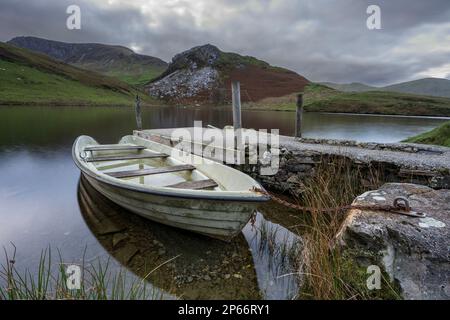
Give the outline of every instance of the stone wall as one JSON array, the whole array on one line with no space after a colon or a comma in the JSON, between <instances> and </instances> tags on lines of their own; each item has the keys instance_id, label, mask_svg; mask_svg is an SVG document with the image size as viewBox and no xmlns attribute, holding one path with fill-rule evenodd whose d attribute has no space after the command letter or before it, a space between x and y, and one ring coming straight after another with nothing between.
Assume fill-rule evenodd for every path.
<instances>
[{"instance_id":1,"label":"stone wall","mask_svg":"<svg viewBox=\"0 0 450 320\"><path fill-rule=\"evenodd\" d=\"M339 163L351 166L356 172L360 172L362 177L376 174L381 182L400 182L421 184L436 189L450 189L450 160L442 159L442 165L425 165L421 161L427 163L427 158L439 156L448 157L450 149L441 147L401 143L394 144L358 143L353 141L310 139L296 139L283 144L283 138L280 142L279 157L279 169L277 173L271 176L260 174L263 164L234 166L259 181L268 189L280 192L293 191L310 176L316 174L318 168ZM396 155L390 159L389 155Z\"/></svg>"},{"instance_id":2,"label":"stone wall","mask_svg":"<svg viewBox=\"0 0 450 320\"><path fill-rule=\"evenodd\" d=\"M376 174L380 182L400 182L421 184L436 189L450 189L450 148L416 144L398 143L365 143L341 140L307 139L301 139L285 136L279 136L279 149L274 150L279 154L279 168L275 175L267 175L261 174L261 170L265 166L259 162L255 164L246 164L233 166L251 176L262 183L265 188L279 192L285 192L294 191L311 176L318 172L318 167L343 163L349 166L361 175L362 179L368 179L371 175ZM172 129L157 129L153 130L136 131L135 134L144 138L173 146L174 142L170 140Z\"/></svg>"}]
</instances>

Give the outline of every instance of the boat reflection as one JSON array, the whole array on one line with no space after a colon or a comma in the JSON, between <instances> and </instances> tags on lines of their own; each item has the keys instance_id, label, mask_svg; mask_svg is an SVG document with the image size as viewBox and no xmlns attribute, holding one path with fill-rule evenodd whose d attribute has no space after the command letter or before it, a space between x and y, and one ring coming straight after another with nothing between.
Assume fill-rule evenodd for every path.
<instances>
[{"instance_id":1,"label":"boat reflection","mask_svg":"<svg viewBox=\"0 0 450 320\"><path fill-rule=\"evenodd\" d=\"M161 225L142 218L118 206L100 194L89 184L85 178L81 177L78 188L78 200L81 212L88 227L108 253L128 269L140 277L145 277L152 285L178 297L190 299L262 299L259 288L253 259L246 240L242 233L235 237L232 242L226 243L189 232Z\"/></svg>"}]
</instances>

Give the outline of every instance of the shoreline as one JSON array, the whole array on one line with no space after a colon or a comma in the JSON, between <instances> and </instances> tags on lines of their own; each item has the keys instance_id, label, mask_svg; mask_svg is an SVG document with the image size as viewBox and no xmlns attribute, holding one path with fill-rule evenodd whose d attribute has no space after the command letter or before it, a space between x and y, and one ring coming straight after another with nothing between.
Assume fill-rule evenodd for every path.
<instances>
[{"instance_id":1,"label":"shoreline","mask_svg":"<svg viewBox=\"0 0 450 320\"><path fill-rule=\"evenodd\" d=\"M438 116L418 115L407 115L387 114L381 114L361 113L353 113L333 112L312 112L310 111L308 113L332 114L344 115L361 116L385 117L387 116L391 117L402 118L415 118L424 119L422 118L441 120L450 120L450 116Z\"/></svg>"},{"instance_id":2,"label":"shoreline","mask_svg":"<svg viewBox=\"0 0 450 320\"><path fill-rule=\"evenodd\" d=\"M121 103L113 104L107 104L85 103L47 103L43 102L29 103L4 103L0 102L0 108L5 107L57 107L55 108L62 107L81 107L85 108L94 107L110 107L114 108L119 107L134 107L134 103L126 104L119 104ZM141 103L141 107L166 107L170 105L162 104L155 104Z\"/></svg>"},{"instance_id":3,"label":"shoreline","mask_svg":"<svg viewBox=\"0 0 450 320\"><path fill-rule=\"evenodd\" d=\"M302 112L307 113L330 114L346 115L369 116L377 116L382 117L386 116L404 118L424 118L435 119L450 120L450 115L447 116L443 115L430 115L426 114L422 115L410 115L394 114L372 113L366 113L344 112L335 112L327 111L329 112L321 111L311 111L305 110ZM242 110L249 111L269 111L286 112L295 113L297 110L285 109L276 109L252 107L243 107Z\"/></svg>"},{"instance_id":4,"label":"shoreline","mask_svg":"<svg viewBox=\"0 0 450 320\"><path fill-rule=\"evenodd\" d=\"M29 102L19 103L8 103L0 102L0 108L9 107L34 107L32 106L41 107L81 107L85 108L94 107L109 107L113 108L134 107L134 103L126 104L107 104L85 103L73 103L37 102L33 103ZM434 115L412 115L390 114L372 113L336 112L310 111L304 110L304 113L311 113L332 115L355 116L389 117L402 118L432 119L439 120L450 120L450 116ZM150 107L165 107L188 108L198 109L207 107L217 109L232 108L228 105L202 105L198 106L190 105L177 105L161 102L161 104L155 104L141 103L141 107L147 108ZM261 112L288 112L292 113L297 111L293 110L262 108L247 107L243 106L242 111Z\"/></svg>"}]
</instances>

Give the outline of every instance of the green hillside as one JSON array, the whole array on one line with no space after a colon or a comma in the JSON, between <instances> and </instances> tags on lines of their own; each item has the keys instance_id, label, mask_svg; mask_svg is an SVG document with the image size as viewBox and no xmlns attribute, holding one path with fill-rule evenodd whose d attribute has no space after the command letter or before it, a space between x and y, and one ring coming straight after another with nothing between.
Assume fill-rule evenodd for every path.
<instances>
[{"instance_id":1,"label":"green hillside","mask_svg":"<svg viewBox=\"0 0 450 320\"><path fill-rule=\"evenodd\" d=\"M124 59L115 61L113 64L109 63L105 60L100 60L93 62L75 62L71 64L82 69L89 70L111 77L113 77L132 86L139 87L143 86L161 74L166 68L166 66L151 65L132 59Z\"/></svg>"},{"instance_id":2,"label":"green hillside","mask_svg":"<svg viewBox=\"0 0 450 320\"><path fill-rule=\"evenodd\" d=\"M129 65L124 69L117 69L113 71L105 72L103 73L109 76L114 77L122 81L134 86L141 87L148 83L152 80L160 75L166 68L164 67L150 67L144 70L141 69L141 66L136 66L131 69ZM84 68L88 69L87 65L83 65Z\"/></svg>"},{"instance_id":3,"label":"green hillside","mask_svg":"<svg viewBox=\"0 0 450 320\"><path fill-rule=\"evenodd\" d=\"M132 50L122 46L93 43L69 43L33 37L16 37L7 42L9 44L35 52L44 54L54 59L80 68L114 77L131 85L136 86L141 86L145 84L162 73L167 67L167 63L158 58L150 56L138 54Z\"/></svg>"},{"instance_id":4,"label":"green hillside","mask_svg":"<svg viewBox=\"0 0 450 320\"><path fill-rule=\"evenodd\" d=\"M323 112L363 113L374 114L386 114L397 115L420 116L450 116L450 99L392 92L374 91L369 92L349 93L336 92L337 93L312 102L305 107L306 111Z\"/></svg>"},{"instance_id":5,"label":"green hillside","mask_svg":"<svg viewBox=\"0 0 450 320\"><path fill-rule=\"evenodd\" d=\"M367 85L363 83L359 83L357 82L341 84L337 83L327 82L320 83L326 86L340 91L349 92L362 92L366 91L379 90L379 88Z\"/></svg>"},{"instance_id":6,"label":"green hillside","mask_svg":"<svg viewBox=\"0 0 450 320\"><path fill-rule=\"evenodd\" d=\"M237 66L243 67L244 66L255 66L263 69L267 69L272 71L287 72L291 72L291 71L277 66L273 66L266 62L251 56L243 56L236 53L228 52L220 52L220 56L214 64L214 66L220 69L233 69Z\"/></svg>"},{"instance_id":7,"label":"green hillside","mask_svg":"<svg viewBox=\"0 0 450 320\"><path fill-rule=\"evenodd\" d=\"M361 92L341 92L320 84L309 84L304 91L304 101L305 111L318 112L382 114L418 116L450 116L450 99L437 97L424 96L400 93L379 91ZM245 107L257 109L264 109L290 111L296 111L296 93L285 97L264 99L258 102L245 105Z\"/></svg>"},{"instance_id":8,"label":"green hillside","mask_svg":"<svg viewBox=\"0 0 450 320\"><path fill-rule=\"evenodd\" d=\"M6 44L0 42L0 104L5 105L25 104L56 105L133 105L135 95L139 92L125 83L113 78L103 76L96 73L80 69L52 59L42 54L32 52ZM145 104L153 101L142 93Z\"/></svg>"},{"instance_id":9,"label":"green hillside","mask_svg":"<svg viewBox=\"0 0 450 320\"><path fill-rule=\"evenodd\" d=\"M450 121L428 132L406 139L404 142L418 143L423 144L429 144L443 146L450 147Z\"/></svg>"}]
</instances>

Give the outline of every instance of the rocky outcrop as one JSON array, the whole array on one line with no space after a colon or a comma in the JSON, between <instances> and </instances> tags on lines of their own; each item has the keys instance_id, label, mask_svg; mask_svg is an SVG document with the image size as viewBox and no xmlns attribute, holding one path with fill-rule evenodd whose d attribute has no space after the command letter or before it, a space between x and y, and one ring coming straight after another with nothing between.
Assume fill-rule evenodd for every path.
<instances>
[{"instance_id":1,"label":"rocky outcrop","mask_svg":"<svg viewBox=\"0 0 450 320\"><path fill-rule=\"evenodd\" d=\"M402 297L406 299L450 299L450 190L435 190L421 185L391 183L383 185L379 190L367 192L357 198L353 203L358 205L391 204L394 198L400 196L406 197L414 211L425 213L427 217L415 218L393 213L368 210L351 210L337 237L337 242L341 247L346 255L358 262L362 266L377 265L389 275L391 281L396 283L400 287Z\"/></svg>"},{"instance_id":2,"label":"rocky outcrop","mask_svg":"<svg viewBox=\"0 0 450 320\"><path fill-rule=\"evenodd\" d=\"M199 69L182 69L174 71L174 72L158 81L154 82L152 86L148 88L148 92L152 96L163 99L167 99L190 98L197 97L203 93L204 95L208 96L208 92L213 90L217 86L217 82L219 77L218 72L214 69L210 67L204 67Z\"/></svg>"},{"instance_id":3,"label":"rocky outcrop","mask_svg":"<svg viewBox=\"0 0 450 320\"><path fill-rule=\"evenodd\" d=\"M153 82L157 82L162 79L169 76L178 71L185 69L189 69L194 70L201 69L205 67L213 67L220 56L220 50L216 47L207 43L206 45L200 46L195 47L174 56L166 71L156 78Z\"/></svg>"},{"instance_id":4,"label":"rocky outcrop","mask_svg":"<svg viewBox=\"0 0 450 320\"><path fill-rule=\"evenodd\" d=\"M148 93L155 97L178 103L222 103L227 102L231 99L230 82L235 80L241 82L241 101L255 101L267 97L280 96L301 91L308 81L297 73L284 69L271 66L267 63L252 57L244 56L233 53L226 53L209 44L190 49L174 56L166 71L150 83L146 88Z\"/></svg>"},{"instance_id":5,"label":"rocky outcrop","mask_svg":"<svg viewBox=\"0 0 450 320\"><path fill-rule=\"evenodd\" d=\"M216 47L208 44L200 47L195 47L182 53L176 55L173 59L167 70L152 82L147 88L148 93L154 97L182 103L186 101L191 102L213 102L214 98L214 91L219 87L220 81L219 71L214 66L220 55L220 50Z\"/></svg>"}]
</instances>

